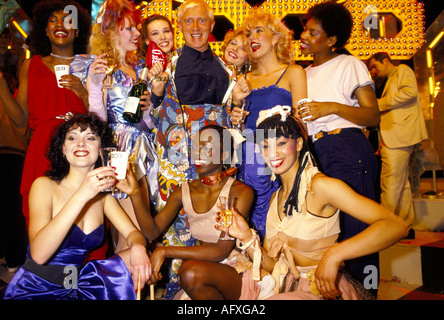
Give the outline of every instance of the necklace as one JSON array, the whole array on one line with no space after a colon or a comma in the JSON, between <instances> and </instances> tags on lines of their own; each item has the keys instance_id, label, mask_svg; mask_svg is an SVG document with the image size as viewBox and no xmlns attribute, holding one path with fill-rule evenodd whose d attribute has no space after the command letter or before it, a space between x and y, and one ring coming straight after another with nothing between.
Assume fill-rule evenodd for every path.
<instances>
[{"instance_id":1,"label":"necklace","mask_svg":"<svg viewBox=\"0 0 444 320\"><path fill-rule=\"evenodd\" d=\"M51 56L62 59L69 60L74 59L74 56L70 57L61 56L53 53L50 53Z\"/></svg>"},{"instance_id":2,"label":"necklace","mask_svg":"<svg viewBox=\"0 0 444 320\"><path fill-rule=\"evenodd\" d=\"M227 170L214 175L201 177L200 180L202 183L207 185L212 186L220 183L226 176L230 176L235 174L237 172L237 168L235 167L231 167Z\"/></svg>"}]
</instances>

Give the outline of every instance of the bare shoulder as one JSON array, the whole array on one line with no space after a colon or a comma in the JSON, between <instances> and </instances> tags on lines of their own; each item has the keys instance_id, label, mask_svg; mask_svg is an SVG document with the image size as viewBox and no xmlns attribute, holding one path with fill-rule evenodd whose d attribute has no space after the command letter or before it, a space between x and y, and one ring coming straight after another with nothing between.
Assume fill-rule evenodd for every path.
<instances>
[{"instance_id":1,"label":"bare shoulder","mask_svg":"<svg viewBox=\"0 0 444 320\"><path fill-rule=\"evenodd\" d=\"M189 183L187 182L183 182L183 183L176 186L169 196L168 199L175 200L180 200L181 202L182 196L182 184L185 183ZM193 188L192 182L189 187L192 188Z\"/></svg>"},{"instance_id":2,"label":"bare shoulder","mask_svg":"<svg viewBox=\"0 0 444 320\"><path fill-rule=\"evenodd\" d=\"M253 195L254 192L253 189L244 183L238 180L235 180L232 185L230 193L234 195Z\"/></svg>"},{"instance_id":3,"label":"bare shoulder","mask_svg":"<svg viewBox=\"0 0 444 320\"><path fill-rule=\"evenodd\" d=\"M305 76L305 71L300 65L294 64L292 65L290 65L287 72L290 74L288 75L294 75Z\"/></svg>"},{"instance_id":4,"label":"bare shoulder","mask_svg":"<svg viewBox=\"0 0 444 320\"><path fill-rule=\"evenodd\" d=\"M44 176L42 176L34 180L31 187L33 189L38 189L42 188L47 190L52 189L57 186L57 182L54 181L49 178L50 177Z\"/></svg>"},{"instance_id":5,"label":"bare shoulder","mask_svg":"<svg viewBox=\"0 0 444 320\"><path fill-rule=\"evenodd\" d=\"M339 188L344 182L335 178L330 177L322 173L318 173L312 178L311 187L311 191L317 193L321 194L325 192L327 192L332 188Z\"/></svg>"},{"instance_id":6,"label":"bare shoulder","mask_svg":"<svg viewBox=\"0 0 444 320\"><path fill-rule=\"evenodd\" d=\"M297 88L301 88L301 84L305 84L306 82L306 73L304 69L301 66L293 64L293 65L289 66L285 75L286 81L287 81L291 84L296 84ZM305 94L306 96L306 91Z\"/></svg>"}]
</instances>

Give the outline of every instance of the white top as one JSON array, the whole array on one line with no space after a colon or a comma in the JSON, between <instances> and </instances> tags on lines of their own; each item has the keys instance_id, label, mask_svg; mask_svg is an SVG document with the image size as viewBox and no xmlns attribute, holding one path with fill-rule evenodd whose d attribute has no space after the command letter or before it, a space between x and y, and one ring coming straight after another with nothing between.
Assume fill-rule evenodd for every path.
<instances>
[{"instance_id":1,"label":"white top","mask_svg":"<svg viewBox=\"0 0 444 320\"><path fill-rule=\"evenodd\" d=\"M367 68L363 62L354 56L342 54L318 66L314 67L311 65L305 69L307 77L308 97L315 101L326 102L335 102L355 107L360 107L357 99L354 94L355 90L359 87L370 85L374 88L374 84L371 78ZM363 127L342 118L337 115L328 115L307 123L308 134L313 135L321 131L329 131L341 128L357 128L362 129Z\"/></svg>"}]
</instances>

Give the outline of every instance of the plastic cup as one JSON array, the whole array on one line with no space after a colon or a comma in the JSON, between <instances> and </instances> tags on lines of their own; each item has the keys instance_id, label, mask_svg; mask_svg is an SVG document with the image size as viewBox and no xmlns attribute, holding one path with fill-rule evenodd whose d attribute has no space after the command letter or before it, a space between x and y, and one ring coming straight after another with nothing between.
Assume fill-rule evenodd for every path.
<instances>
[{"instance_id":1,"label":"plastic cup","mask_svg":"<svg viewBox=\"0 0 444 320\"><path fill-rule=\"evenodd\" d=\"M114 151L112 152L111 153L111 166L116 167L115 171L117 175L117 179L121 180L126 178L127 167L129 155L129 152L123 151Z\"/></svg>"},{"instance_id":2,"label":"plastic cup","mask_svg":"<svg viewBox=\"0 0 444 320\"><path fill-rule=\"evenodd\" d=\"M312 102L314 101L310 98L306 98L299 100L297 103L298 107L299 106L305 103ZM306 122L310 122L311 121L307 121L312 117L311 115L303 118L302 117L303 122L308 123ZM301 110L303 110L309 107L303 107L301 108L299 109Z\"/></svg>"},{"instance_id":3,"label":"plastic cup","mask_svg":"<svg viewBox=\"0 0 444 320\"><path fill-rule=\"evenodd\" d=\"M61 77L70 73L70 66L68 65L56 65L54 66L55 74L57 79L57 83L59 88L63 88L60 83Z\"/></svg>"}]
</instances>

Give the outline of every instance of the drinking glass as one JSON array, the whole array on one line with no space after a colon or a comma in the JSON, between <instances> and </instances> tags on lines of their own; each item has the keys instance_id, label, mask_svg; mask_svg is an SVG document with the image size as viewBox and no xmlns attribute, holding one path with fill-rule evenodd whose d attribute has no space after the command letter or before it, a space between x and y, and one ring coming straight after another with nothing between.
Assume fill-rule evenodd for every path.
<instances>
[{"instance_id":1,"label":"drinking glass","mask_svg":"<svg viewBox=\"0 0 444 320\"><path fill-rule=\"evenodd\" d=\"M102 162L102 166L111 166L111 153L117 151L117 148L113 147L107 147L100 150L100 154ZM100 192L114 192L114 186L111 187L103 190ZM106 177L103 179L112 179L115 177Z\"/></svg>"},{"instance_id":2,"label":"drinking glass","mask_svg":"<svg viewBox=\"0 0 444 320\"><path fill-rule=\"evenodd\" d=\"M235 127L233 128L240 130L238 131L242 131L242 126L244 122L243 116L244 114L245 103L243 103L241 107L241 118L242 120L238 123L232 126Z\"/></svg>"},{"instance_id":3,"label":"drinking glass","mask_svg":"<svg viewBox=\"0 0 444 320\"><path fill-rule=\"evenodd\" d=\"M221 225L226 228L225 236L219 239L224 240L234 240L234 238L230 237L228 232L229 228L232 224L233 220L233 212L232 212L234 201L234 197L230 197L220 196L219 199L221 206Z\"/></svg>"},{"instance_id":4,"label":"drinking glass","mask_svg":"<svg viewBox=\"0 0 444 320\"><path fill-rule=\"evenodd\" d=\"M108 67L105 78L103 81L104 88L108 88L112 87L113 83L113 73L117 63L116 59L117 59L116 55L116 51L112 47L108 47L110 48L106 51L106 56L103 58L107 61Z\"/></svg>"},{"instance_id":5,"label":"drinking glass","mask_svg":"<svg viewBox=\"0 0 444 320\"><path fill-rule=\"evenodd\" d=\"M126 178L127 166L128 164L129 152L125 151L112 151L111 154L111 166L115 168L115 171L117 175L116 177L118 180L122 180ZM114 186L112 193L112 194L116 199L120 199L124 198L125 194L119 189L115 187Z\"/></svg>"}]
</instances>

